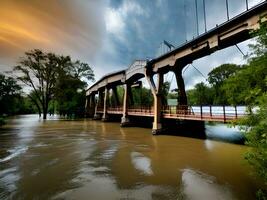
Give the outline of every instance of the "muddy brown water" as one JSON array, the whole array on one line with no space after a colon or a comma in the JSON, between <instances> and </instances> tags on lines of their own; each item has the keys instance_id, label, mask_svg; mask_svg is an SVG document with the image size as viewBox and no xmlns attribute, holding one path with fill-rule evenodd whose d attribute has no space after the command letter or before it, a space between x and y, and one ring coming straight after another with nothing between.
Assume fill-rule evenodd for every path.
<instances>
[{"instance_id":1,"label":"muddy brown water","mask_svg":"<svg viewBox=\"0 0 267 200\"><path fill-rule=\"evenodd\" d=\"M85 120L66 121L52 118L44 122L35 115L13 117L4 127L0 128L0 199L75 199L79 200L88 199L96 200L123 199L142 199L146 200L177 199L207 200L220 199L237 199L248 200L255 199L255 192L260 185L260 181L251 175L251 170L242 157L247 147L240 145L223 142L175 136L152 136L149 128L120 128L119 123L103 123L99 121Z\"/></svg>"}]
</instances>

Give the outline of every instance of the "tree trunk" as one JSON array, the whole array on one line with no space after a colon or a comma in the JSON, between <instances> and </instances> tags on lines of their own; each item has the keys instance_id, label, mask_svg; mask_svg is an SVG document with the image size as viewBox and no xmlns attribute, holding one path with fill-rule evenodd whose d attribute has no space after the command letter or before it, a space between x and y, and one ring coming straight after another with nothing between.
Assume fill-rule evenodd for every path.
<instances>
[{"instance_id":1,"label":"tree trunk","mask_svg":"<svg viewBox=\"0 0 267 200\"><path fill-rule=\"evenodd\" d=\"M47 119L47 108L43 107L43 119Z\"/></svg>"},{"instance_id":2,"label":"tree trunk","mask_svg":"<svg viewBox=\"0 0 267 200\"><path fill-rule=\"evenodd\" d=\"M47 119L48 107L49 102L47 98L46 99L46 100L43 105L43 119Z\"/></svg>"}]
</instances>

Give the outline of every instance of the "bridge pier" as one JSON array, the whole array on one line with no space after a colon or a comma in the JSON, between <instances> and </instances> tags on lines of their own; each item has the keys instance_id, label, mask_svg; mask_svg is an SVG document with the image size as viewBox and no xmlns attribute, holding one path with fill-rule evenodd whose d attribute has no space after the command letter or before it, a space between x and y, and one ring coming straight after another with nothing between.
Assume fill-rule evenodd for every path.
<instances>
[{"instance_id":1,"label":"bridge pier","mask_svg":"<svg viewBox=\"0 0 267 200\"><path fill-rule=\"evenodd\" d=\"M102 121L106 122L107 120L108 122L108 115L107 111L109 99L109 90L107 86L105 87L104 96L104 105L103 110Z\"/></svg>"},{"instance_id":2,"label":"bridge pier","mask_svg":"<svg viewBox=\"0 0 267 200\"><path fill-rule=\"evenodd\" d=\"M125 127L130 125L130 122L127 111L129 106L130 96L131 91L131 87L129 83L126 83L124 86L124 90L123 105L123 115L121 119L121 127Z\"/></svg>"},{"instance_id":3,"label":"bridge pier","mask_svg":"<svg viewBox=\"0 0 267 200\"><path fill-rule=\"evenodd\" d=\"M186 94L184 80L182 75L182 71L183 67L177 66L176 66L174 71L173 71L175 75L177 84L178 92L178 97L177 101L178 105L186 105L187 107L188 103L187 96Z\"/></svg>"},{"instance_id":4,"label":"bridge pier","mask_svg":"<svg viewBox=\"0 0 267 200\"><path fill-rule=\"evenodd\" d=\"M90 98L90 94L89 96L86 96L85 107L84 106L85 110L85 114L84 112L85 117L87 117L89 112L89 107L88 109L89 102L88 102Z\"/></svg>"},{"instance_id":5,"label":"bridge pier","mask_svg":"<svg viewBox=\"0 0 267 200\"><path fill-rule=\"evenodd\" d=\"M94 118L93 119L97 120L101 119L101 117L97 112L98 108L102 106L101 105L103 101L102 100L103 96L103 92L100 90L98 90L98 99L96 105L95 103L95 107Z\"/></svg>"},{"instance_id":6,"label":"bridge pier","mask_svg":"<svg viewBox=\"0 0 267 200\"><path fill-rule=\"evenodd\" d=\"M149 84L153 95L154 101L153 111L154 119L152 129L152 134L155 135L160 134L162 131L162 110L161 112L162 104L162 92L163 80L164 82L163 76L164 74L159 72L158 74L157 72L157 84L156 86L152 76L148 75L146 75L147 80Z\"/></svg>"},{"instance_id":7,"label":"bridge pier","mask_svg":"<svg viewBox=\"0 0 267 200\"><path fill-rule=\"evenodd\" d=\"M85 111L85 116L88 117L92 117L94 116L95 108L95 94L93 93L86 98Z\"/></svg>"}]
</instances>

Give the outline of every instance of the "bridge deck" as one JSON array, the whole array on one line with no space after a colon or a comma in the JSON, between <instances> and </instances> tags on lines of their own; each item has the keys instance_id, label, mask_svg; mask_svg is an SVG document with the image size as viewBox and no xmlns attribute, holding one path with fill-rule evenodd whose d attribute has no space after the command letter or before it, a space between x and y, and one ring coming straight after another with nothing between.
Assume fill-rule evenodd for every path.
<instances>
[{"instance_id":1,"label":"bridge deck","mask_svg":"<svg viewBox=\"0 0 267 200\"><path fill-rule=\"evenodd\" d=\"M183 108L175 106L167 106L162 109L162 117L168 119L192 120L201 121L225 122L230 122L241 118L246 116L245 107L239 106L240 107L234 106L198 106ZM153 109L152 107L148 108L140 107L139 108L135 107L136 108L130 108L126 111L129 116L152 117L154 116ZM107 114L123 115L123 111L122 107L111 107L107 109ZM103 113L103 109L99 108L96 112L100 114Z\"/></svg>"}]
</instances>

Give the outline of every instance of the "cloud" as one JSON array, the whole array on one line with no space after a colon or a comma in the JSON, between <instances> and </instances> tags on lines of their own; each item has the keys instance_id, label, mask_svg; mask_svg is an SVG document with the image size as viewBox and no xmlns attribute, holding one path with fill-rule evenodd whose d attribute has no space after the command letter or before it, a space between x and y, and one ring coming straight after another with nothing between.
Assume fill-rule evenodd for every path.
<instances>
[{"instance_id":1,"label":"cloud","mask_svg":"<svg viewBox=\"0 0 267 200\"><path fill-rule=\"evenodd\" d=\"M40 48L46 51L52 51L61 54L71 54L73 57L78 58L87 59L94 56L97 49L101 46L102 40L102 35L104 27L101 24L102 11L96 7L101 5L101 0L96 3L90 0L85 6L83 2L84 1L75 1L75 5L72 0L60 0L56 1L52 0L41 1L29 0L1 0L0 15L0 57L2 64L11 63L9 64L11 65L15 63L18 57L22 56L25 51L35 48ZM83 9L84 6L87 10Z\"/></svg>"},{"instance_id":2,"label":"cloud","mask_svg":"<svg viewBox=\"0 0 267 200\"><path fill-rule=\"evenodd\" d=\"M105 20L106 28L107 32L115 35L119 37L123 35L124 30L125 26L124 20L122 16L119 12L114 9L110 8L106 8L105 15Z\"/></svg>"},{"instance_id":3,"label":"cloud","mask_svg":"<svg viewBox=\"0 0 267 200\"><path fill-rule=\"evenodd\" d=\"M87 1L81 0L48 0L44 1L30 0L1 0L0 15L0 71L9 69L25 51L34 48L40 48L46 51L52 51L61 54L70 55L75 59L79 59L90 64L94 69L97 79L108 73L126 68L136 59L140 59L155 58L155 54L160 43L165 39L176 46L185 42L186 38L191 39L196 33L196 21L194 1L185 0L186 4L186 18L185 15L185 6L184 1L167 1L159 0L153 1L145 0L99 0L95 1L91 0ZM226 62L225 58L229 58L227 62L241 63L244 62L242 56L235 47L232 47L215 53L210 56L195 61L194 64L206 77L210 70L219 65ZM208 28L212 28L226 19L225 10L225 2L220 0L206 0L207 10ZM191 67L184 74L187 89L192 87L196 82L206 80ZM243 0L229 1L230 5L231 17L245 8ZM198 0L199 4L199 23L200 31L204 32L203 11L202 0ZM247 50L247 43L242 43L240 47L246 52ZM250 7L261 0L250 0ZM176 83L173 81L172 87L176 87Z\"/></svg>"},{"instance_id":4,"label":"cloud","mask_svg":"<svg viewBox=\"0 0 267 200\"><path fill-rule=\"evenodd\" d=\"M131 0L124 0L121 5L116 8L111 7L107 7L105 10L105 17L104 15L105 21L106 29L108 33L113 34L114 37L118 39L122 42L126 42L125 33L126 24L129 19L129 18L133 17L135 19L137 19L134 17L138 16L145 16L147 15L145 11L136 1ZM138 22L135 20L135 24L137 28Z\"/></svg>"}]
</instances>

